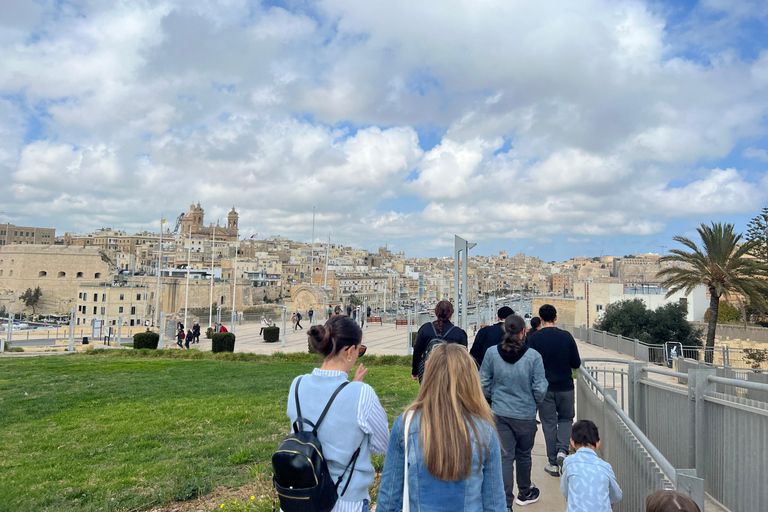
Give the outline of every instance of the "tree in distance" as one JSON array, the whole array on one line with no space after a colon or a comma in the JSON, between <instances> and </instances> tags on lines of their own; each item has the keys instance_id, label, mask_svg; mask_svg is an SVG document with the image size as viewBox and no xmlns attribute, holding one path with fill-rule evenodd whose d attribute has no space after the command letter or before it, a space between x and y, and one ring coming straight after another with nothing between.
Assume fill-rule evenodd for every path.
<instances>
[{"instance_id":1,"label":"tree in distance","mask_svg":"<svg viewBox=\"0 0 768 512\"><path fill-rule=\"evenodd\" d=\"M24 303L26 307L31 307L33 311L33 315L37 314L36 313L36 307L39 303L42 296L42 291L38 286L33 291L30 287L19 297Z\"/></svg>"},{"instance_id":2,"label":"tree in distance","mask_svg":"<svg viewBox=\"0 0 768 512\"><path fill-rule=\"evenodd\" d=\"M668 288L667 298L680 290L688 296L698 284L705 284L710 295L710 313L706 336L705 361L712 363L720 299L735 300L738 304L746 323L746 318L742 296L762 311L768 309L765 296L768 291L768 281L762 278L768 276L768 265L756 259L747 257L755 248L757 241L753 240L740 244L743 235L734 233L734 224L713 223L709 226L703 223L697 230L702 240L702 248L698 247L694 241L682 236L674 236L674 240L688 247L690 251L671 249L669 254L660 258L660 263L676 263L685 265L662 269L657 275L662 280L661 286Z\"/></svg>"},{"instance_id":3,"label":"tree in distance","mask_svg":"<svg viewBox=\"0 0 768 512\"><path fill-rule=\"evenodd\" d=\"M350 294L347 299L348 304L352 305L353 306L361 306L363 303L360 298L359 298L354 294Z\"/></svg>"},{"instance_id":4,"label":"tree in distance","mask_svg":"<svg viewBox=\"0 0 768 512\"><path fill-rule=\"evenodd\" d=\"M725 301L721 301L717 317L717 324L731 324L740 323L742 320L742 315L738 308ZM711 312L708 308L704 317L704 321L708 323ZM749 308L745 305L745 311L748 317L749 315Z\"/></svg>"},{"instance_id":5,"label":"tree in distance","mask_svg":"<svg viewBox=\"0 0 768 512\"><path fill-rule=\"evenodd\" d=\"M655 310L649 310L642 299L632 299L609 304L600 320L595 327L600 330L639 340L645 343L657 345L671 341L680 343L685 346L700 346L702 331L693 328L686 318L687 308L684 304L676 303L669 303L661 306Z\"/></svg>"}]
</instances>

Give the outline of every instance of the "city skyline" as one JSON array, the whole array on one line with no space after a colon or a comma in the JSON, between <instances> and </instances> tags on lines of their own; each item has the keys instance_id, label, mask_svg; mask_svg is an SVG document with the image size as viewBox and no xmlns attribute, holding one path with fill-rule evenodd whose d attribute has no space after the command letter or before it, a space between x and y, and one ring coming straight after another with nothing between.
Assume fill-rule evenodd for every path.
<instances>
[{"instance_id":1,"label":"city skyline","mask_svg":"<svg viewBox=\"0 0 768 512\"><path fill-rule=\"evenodd\" d=\"M318 211L314 238L373 251L381 245L413 257L451 256L454 234L479 244L469 254L524 253L552 262L583 256L661 253L675 246L672 235L695 236L695 226L713 221L734 222L740 232L768 201L768 67L767 6L749 1L660 2L589 0L530 3L486 2L356 2L349 0L197 3L151 0L114 6L86 2L17 2L0 4L0 177L4 185L0 222L86 233L106 226L127 231L158 230L161 215L171 220L200 200L209 220L225 222L233 205L240 214L240 237L277 235L310 242L313 206Z\"/></svg>"}]
</instances>

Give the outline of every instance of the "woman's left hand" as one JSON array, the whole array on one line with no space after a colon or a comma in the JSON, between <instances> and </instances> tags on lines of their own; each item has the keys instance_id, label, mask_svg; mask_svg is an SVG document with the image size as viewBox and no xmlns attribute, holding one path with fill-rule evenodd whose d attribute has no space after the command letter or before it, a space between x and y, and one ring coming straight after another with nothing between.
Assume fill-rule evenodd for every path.
<instances>
[{"instance_id":1,"label":"woman's left hand","mask_svg":"<svg viewBox=\"0 0 768 512\"><path fill-rule=\"evenodd\" d=\"M357 369L354 376L353 381L362 382L365 375L367 374L368 370L367 368L364 368L362 363L361 362Z\"/></svg>"}]
</instances>

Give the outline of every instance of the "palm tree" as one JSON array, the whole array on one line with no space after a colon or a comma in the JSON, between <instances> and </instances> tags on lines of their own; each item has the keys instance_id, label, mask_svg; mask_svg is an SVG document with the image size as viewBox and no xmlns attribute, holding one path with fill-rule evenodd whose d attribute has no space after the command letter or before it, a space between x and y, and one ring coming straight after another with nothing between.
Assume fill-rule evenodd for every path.
<instances>
[{"instance_id":1,"label":"palm tree","mask_svg":"<svg viewBox=\"0 0 768 512\"><path fill-rule=\"evenodd\" d=\"M768 292L768 280L760 278L768 275L768 265L745 255L754 250L757 242L753 241L739 244L743 234L734 234L734 224L712 223L711 227L702 223L697 230L704 246L700 249L691 239L677 235L673 239L689 248L692 252L676 249L670 250L670 254L661 258L659 262L684 263L685 267L672 267L661 270L657 275L663 279L661 285L668 288L667 297L678 291L682 291L688 296L697 285L704 284L710 293L710 310L705 348L705 361L712 363L720 297L735 300L745 316L742 298L746 298L754 305L764 312L768 309L765 296ZM744 318L746 328L746 316Z\"/></svg>"}]
</instances>

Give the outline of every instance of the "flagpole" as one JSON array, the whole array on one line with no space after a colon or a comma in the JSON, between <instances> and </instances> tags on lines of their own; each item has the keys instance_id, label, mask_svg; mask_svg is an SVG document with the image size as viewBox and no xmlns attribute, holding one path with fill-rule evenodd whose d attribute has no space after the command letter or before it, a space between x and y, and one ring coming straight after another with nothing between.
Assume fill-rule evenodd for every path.
<instances>
[{"instance_id":1,"label":"flagpole","mask_svg":"<svg viewBox=\"0 0 768 512\"><path fill-rule=\"evenodd\" d=\"M311 255L311 277L310 284L313 284L314 268L314 245L315 223L315 213L316 207L313 206L313 215L312 232Z\"/></svg>"},{"instance_id":2,"label":"flagpole","mask_svg":"<svg viewBox=\"0 0 768 512\"><path fill-rule=\"evenodd\" d=\"M190 273L191 251L192 246L191 241L191 237L192 225L190 225L189 230L189 237L188 244L189 242L188 253L187 270L186 281L185 304L184 324L187 329L189 324L187 324L188 318L188 306L189 284Z\"/></svg>"},{"instance_id":3,"label":"flagpole","mask_svg":"<svg viewBox=\"0 0 768 512\"><path fill-rule=\"evenodd\" d=\"M211 281L210 290L209 321L208 328L212 327L212 319L213 297L214 271L215 247L215 226L212 226L212 247L211 270Z\"/></svg>"},{"instance_id":4,"label":"flagpole","mask_svg":"<svg viewBox=\"0 0 768 512\"><path fill-rule=\"evenodd\" d=\"M158 313L159 309L160 287L160 272L162 261L162 244L163 226L164 220L161 214L161 221L159 243L158 259L157 270L157 283L155 301L154 324L158 327Z\"/></svg>"}]
</instances>

